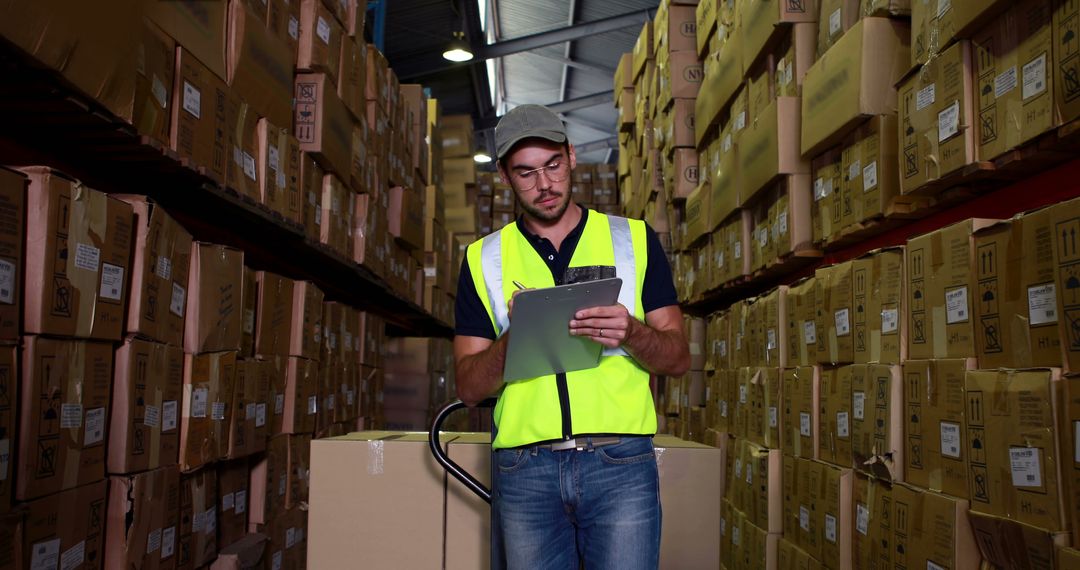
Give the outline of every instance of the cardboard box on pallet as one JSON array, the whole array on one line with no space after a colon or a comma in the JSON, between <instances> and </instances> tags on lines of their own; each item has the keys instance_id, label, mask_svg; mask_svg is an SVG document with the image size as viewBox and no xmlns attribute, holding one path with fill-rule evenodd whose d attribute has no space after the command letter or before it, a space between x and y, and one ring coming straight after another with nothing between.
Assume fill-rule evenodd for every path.
<instances>
[{"instance_id":1,"label":"cardboard box on pallet","mask_svg":"<svg viewBox=\"0 0 1080 570\"><path fill-rule=\"evenodd\" d=\"M905 468L904 417L904 397L900 365L870 364L866 365L854 365L851 398L852 450L855 469L885 481L903 481Z\"/></svg>"},{"instance_id":2,"label":"cardboard box on pallet","mask_svg":"<svg viewBox=\"0 0 1080 570\"><path fill-rule=\"evenodd\" d=\"M975 368L975 359L907 360L903 365L905 412L905 482L965 499L970 497L968 457L967 399L965 395L965 376L967 371Z\"/></svg>"},{"instance_id":3,"label":"cardboard box on pallet","mask_svg":"<svg viewBox=\"0 0 1080 570\"><path fill-rule=\"evenodd\" d=\"M189 472L226 457L228 452L230 423L233 413L231 405L236 378L237 354L234 350L194 355L184 354L184 389L181 419L179 464L182 471Z\"/></svg>"},{"instance_id":4,"label":"cardboard box on pallet","mask_svg":"<svg viewBox=\"0 0 1080 570\"><path fill-rule=\"evenodd\" d=\"M109 410L109 389L112 378L112 349L111 344L78 340L63 340L32 336L23 339L22 368L18 438L18 461L16 465L16 499L26 501L103 479L105 472L105 444L106 426Z\"/></svg>"},{"instance_id":5,"label":"cardboard box on pallet","mask_svg":"<svg viewBox=\"0 0 1080 570\"><path fill-rule=\"evenodd\" d=\"M903 485L894 485L892 492L895 512L893 534L898 561L905 561L908 567L929 568L933 565L961 570L974 570L980 566L975 537L968 515L968 501Z\"/></svg>"},{"instance_id":6,"label":"cardboard box on pallet","mask_svg":"<svg viewBox=\"0 0 1080 570\"><path fill-rule=\"evenodd\" d=\"M177 49L175 83L171 105L170 147L192 166L219 184L223 184L226 176L227 162L227 136L229 132L226 111L229 94L228 87L221 78L225 74L216 75L182 46Z\"/></svg>"},{"instance_id":7,"label":"cardboard box on pallet","mask_svg":"<svg viewBox=\"0 0 1080 570\"><path fill-rule=\"evenodd\" d=\"M966 417L968 438L966 445L971 473L972 509L981 513L1006 517L1052 531L1066 531L1071 523L1065 500L1069 486L1075 483L1076 476L1068 470L1070 453L1065 444L1065 382L1061 380L1058 369L1031 369L1023 370L967 371L964 397L970 401Z\"/></svg>"},{"instance_id":8,"label":"cardboard box on pallet","mask_svg":"<svg viewBox=\"0 0 1080 570\"><path fill-rule=\"evenodd\" d=\"M908 357L914 359L945 358L965 358L976 354L975 334L976 330L972 313L972 302L981 302L981 293L972 292L972 276L976 273L979 253L975 249L973 233L994 223L994 220L974 218L908 240L906 256L908 292L910 301L907 313L909 319L909 344Z\"/></svg>"},{"instance_id":9,"label":"cardboard box on pallet","mask_svg":"<svg viewBox=\"0 0 1080 570\"><path fill-rule=\"evenodd\" d=\"M230 419L226 458L231 459L242 458L264 450L269 429L267 423L271 409L270 395L272 366L268 361L246 359L237 361L236 368L235 384L230 403L232 414Z\"/></svg>"},{"instance_id":10,"label":"cardboard box on pallet","mask_svg":"<svg viewBox=\"0 0 1080 570\"><path fill-rule=\"evenodd\" d=\"M865 366L849 365L829 370L822 370L820 374L820 403L821 417L819 421L820 432L817 458L828 463L849 469L853 465L852 452L852 385L856 374L865 374Z\"/></svg>"},{"instance_id":11,"label":"cardboard box on pallet","mask_svg":"<svg viewBox=\"0 0 1080 570\"><path fill-rule=\"evenodd\" d=\"M852 262L853 279L854 283L853 298L856 308L853 323L855 339L854 346L854 363L867 363L899 364L904 360L907 352L907 321L903 319L905 303L904 296L904 248L891 248L872 252ZM858 307L865 308L861 312Z\"/></svg>"},{"instance_id":12,"label":"cardboard box on pallet","mask_svg":"<svg viewBox=\"0 0 1080 570\"><path fill-rule=\"evenodd\" d=\"M293 55L288 44L275 35L266 25L265 21L260 21L254 11L243 2L231 2L229 8L229 32L226 53L228 68L227 81L233 93L252 108L250 120L253 124L257 119L254 115L265 117L275 125L288 125L293 105L290 96L293 86Z\"/></svg>"},{"instance_id":13,"label":"cardboard box on pallet","mask_svg":"<svg viewBox=\"0 0 1080 570\"><path fill-rule=\"evenodd\" d=\"M180 347L183 341L185 302L190 264L192 236L159 206L144 196L122 195L116 196L133 207L136 226L131 287L127 317L124 329L127 334L139 334L154 340Z\"/></svg>"},{"instance_id":14,"label":"cardboard box on pallet","mask_svg":"<svg viewBox=\"0 0 1080 570\"><path fill-rule=\"evenodd\" d=\"M180 475L177 466L173 465L132 475L113 475L108 478L108 501L104 550L104 565L109 568L132 567L163 570L177 568L176 541L179 519L180 489Z\"/></svg>"},{"instance_id":15,"label":"cardboard box on pallet","mask_svg":"<svg viewBox=\"0 0 1080 570\"><path fill-rule=\"evenodd\" d=\"M28 181L26 177L16 171L0 168L0 212L8 222L0 228L0 338L13 340L18 338L22 325L20 314L22 302L25 261L23 252L25 239L26 210Z\"/></svg>"},{"instance_id":16,"label":"cardboard box on pallet","mask_svg":"<svg viewBox=\"0 0 1080 570\"><path fill-rule=\"evenodd\" d=\"M899 87L899 113L902 174L901 183L903 194L912 193L931 183L944 179L980 159L973 126L976 116L974 108L974 63L971 43L965 40L955 44L930 61L916 73L909 76Z\"/></svg>"},{"instance_id":17,"label":"cardboard box on pallet","mask_svg":"<svg viewBox=\"0 0 1080 570\"><path fill-rule=\"evenodd\" d=\"M22 170L31 178L27 199L27 215L24 331L28 333L68 336L106 340L120 340L128 291L128 281L125 274L129 269L133 215L130 205L88 188L48 168L33 167Z\"/></svg>"},{"instance_id":18,"label":"cardboard box on pallet","mask_svg":"<svg viewBox=\"0 0 1080 570\"><path fill-rule=\"evenodd\" d=\"M313 433L315 426L315 416L318 410L318 362L311 360L290 356L287 361L285 370L286 378L283 406L281 433L291 434L306 433Z\"/></svg>"},{"instance_id":19,"label":"cardboard box on pallet","mask_svg":"<svg viewBox=\"0 0 1080 570\"><path fill-rule=\"evenodd\" d=\"M314 283L305 281L295 281L293 286L291 327L289 331L288 355L293 356L298 356L317 361L320 356L319 352L322 336L322 314L323 294Z\"/></svg>"},{"instance_id":20,"label":"cardboard box on pallet","mask_svg":"<svg viewBox=\"0 0 1080 570\"><path fill-rule=\"evenodd\" d=\"M218 521L217 498L217 481L216 472L211 466L192 473L180 475L180 518L177 569L197 568L209 563L215 558L217 551L217 539L216 535Z\"/></svg>"},{"instance_id":21,"label":"cardboard box on pallet","mask_svg":"<svg viewBox=\"0 0 1080 570\"><path fill-rule=\"evenodd\" d=\"M300 182L300 154L299 141L291 135L289 129L276 126L265 119L260 119L258 123L258 162L260 186L260 202L290 222L301 223L302 217Z\"/></svg>"},{"instance_id":22,"label":"cardboard box on pallet","mask_svg":"<svg viewBox=\"0 0 1080 570\"><path fill-rule=\"evenodd\" d=\"M820 414L820 386L819 371L817 367L804 366L782 370L781 384L783 395L781 445L784 453L795 457L812 458L817 457Z\"/></svg>"},{"instance_id":23,"label":"cardboard box on pallet","mask_svg":"<svg viewBox=\"0 0 1080 570\"><path fill-rule=\"evenodd\" d=\"M184 351L193 354L197 353L240 349L242 329L243 252L229 247L193 241L191 252L191 265L188 278L186 320L184 331Z\"/></svg>"},{"instance_id":24,"label":"cardboard box on pallet","mask_svg":"<svg viewBox=\"0 0 1080 570\"><path fill-rule=\"evenodd\" d=\"M10 545L16 560L21 560L25 568L47 568L58 567L65 560L74 568L87 565L92 567L98 565L103 558L107 484L104 479L92 483L50 495L27 503L26 514L14 536L22 543Z\"/></svg>"},{"instance_id":25,"label":"cardboard box on pallet","mask_svg":"<svg viewBox=\"0 0 1080 570\"><path fill-rule=\"evenodd\" d=\"M223 462L216 465L217 487L217 506L219 537L219 549L233 544L242 538L247 532L248 508L248 492L250 481L250 469L246 460Z\"/></svg>"},{"instance_id":26,"label":"cardboard box on pallet","mask_svg":"<svg viewBox=\"0 0 1080 570\"><path fill-rule=\"evenodd\" d=\"M826 53L815 62L806 73L803 85L802 110L803 123L801 147L804 156L814 156L840 141L853 127L870 116L893 113L897 104L895 85L909 69L909 55L910 28L906 22L882 18L866 18L859 21Z\"/></svg>"},{"instance_id":27,"label":"cardboard box on pallet","mask_svg":"<svg viewBox=\"0 0 1080 570\"><path fill-rule=\"evenodd\" d=\"M296 76L295 97L295 130L302 150L310 155L325 169L347 178L350 172L352 135L352 121L347 109L338 96L330 78L325 73L301 73Z\"/></svg>"},{"instance_id":28,"label":"cardboard box on pallet","mask_svg":"<svg viewBox=\"0 0 1080 570\"><path fill-rule=\"evenodd\" d=\"M183 351L178 347L150 342L130 337L116 351L109 433L107 472L113 474L133 473L173 465L178 461L180 407L183 387Z\"/></svg>"}]
</instances>

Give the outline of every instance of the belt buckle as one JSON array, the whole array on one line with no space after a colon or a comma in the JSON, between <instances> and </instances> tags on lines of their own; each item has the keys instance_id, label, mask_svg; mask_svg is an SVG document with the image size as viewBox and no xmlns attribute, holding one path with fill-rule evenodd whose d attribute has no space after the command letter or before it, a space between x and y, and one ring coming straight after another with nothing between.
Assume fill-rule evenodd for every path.
<instances>
[{"instance_id":1,"label":"belt buckle","mask_svg":"<svg viewBox=\"0 0 1080 570\"><path fill-rule=\"evenodd\" d=\"M574 449L581 450L585 448L585 443L583 440L579 445L577 438L572 438L567 440L551 444L551 451L564 451Z\"/></svg>"}]
</instances>

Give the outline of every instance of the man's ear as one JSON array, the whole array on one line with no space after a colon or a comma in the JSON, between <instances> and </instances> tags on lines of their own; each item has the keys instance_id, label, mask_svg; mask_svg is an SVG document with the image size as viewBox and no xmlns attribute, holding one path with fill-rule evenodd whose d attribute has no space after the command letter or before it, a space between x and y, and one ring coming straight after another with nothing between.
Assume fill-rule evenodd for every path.
<instances>
[{"instance_id":1,"label":"man's ear","mask_svg":"<svg viewBox=\"0 0 1080 570\"><path fill-rule=\"evenodd\" d=\"M568 142L569 163L572 170L576 168L576 156L574 146Z\"/></svg>"}]
</instances>

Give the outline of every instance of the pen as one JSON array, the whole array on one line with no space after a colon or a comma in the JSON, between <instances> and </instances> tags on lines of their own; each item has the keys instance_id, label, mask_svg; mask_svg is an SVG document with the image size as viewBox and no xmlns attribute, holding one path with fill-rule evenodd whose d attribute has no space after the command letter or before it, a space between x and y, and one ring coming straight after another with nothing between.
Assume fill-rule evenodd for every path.
<instances>
[{"instance_id":1,"label":"pen","mask_svg":"<svg viewBox=\"0 0 1080 570\"><path fill-rule=\"evenodd\" d=\"M524 290L528 288L523 285L523 284L515 280L512 280L512 283L520 290Z\"/></svg>"}]
</instances>

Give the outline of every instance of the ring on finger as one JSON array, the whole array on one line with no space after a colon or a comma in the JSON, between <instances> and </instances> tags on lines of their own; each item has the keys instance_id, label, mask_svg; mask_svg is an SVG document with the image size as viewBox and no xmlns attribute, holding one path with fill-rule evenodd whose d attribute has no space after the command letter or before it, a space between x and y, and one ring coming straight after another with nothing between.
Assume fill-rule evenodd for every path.
<instances>
[{"instance_id":1,"label":"ring on finger","mask_svg":"<svg viewBox=\"0 0 1080 570\"><path fill-rule=\"evenodd\" d=\"M599 336L603 337L604 335L604 329L600 329L599 334Z\"/></svg>"}]
</instances>

